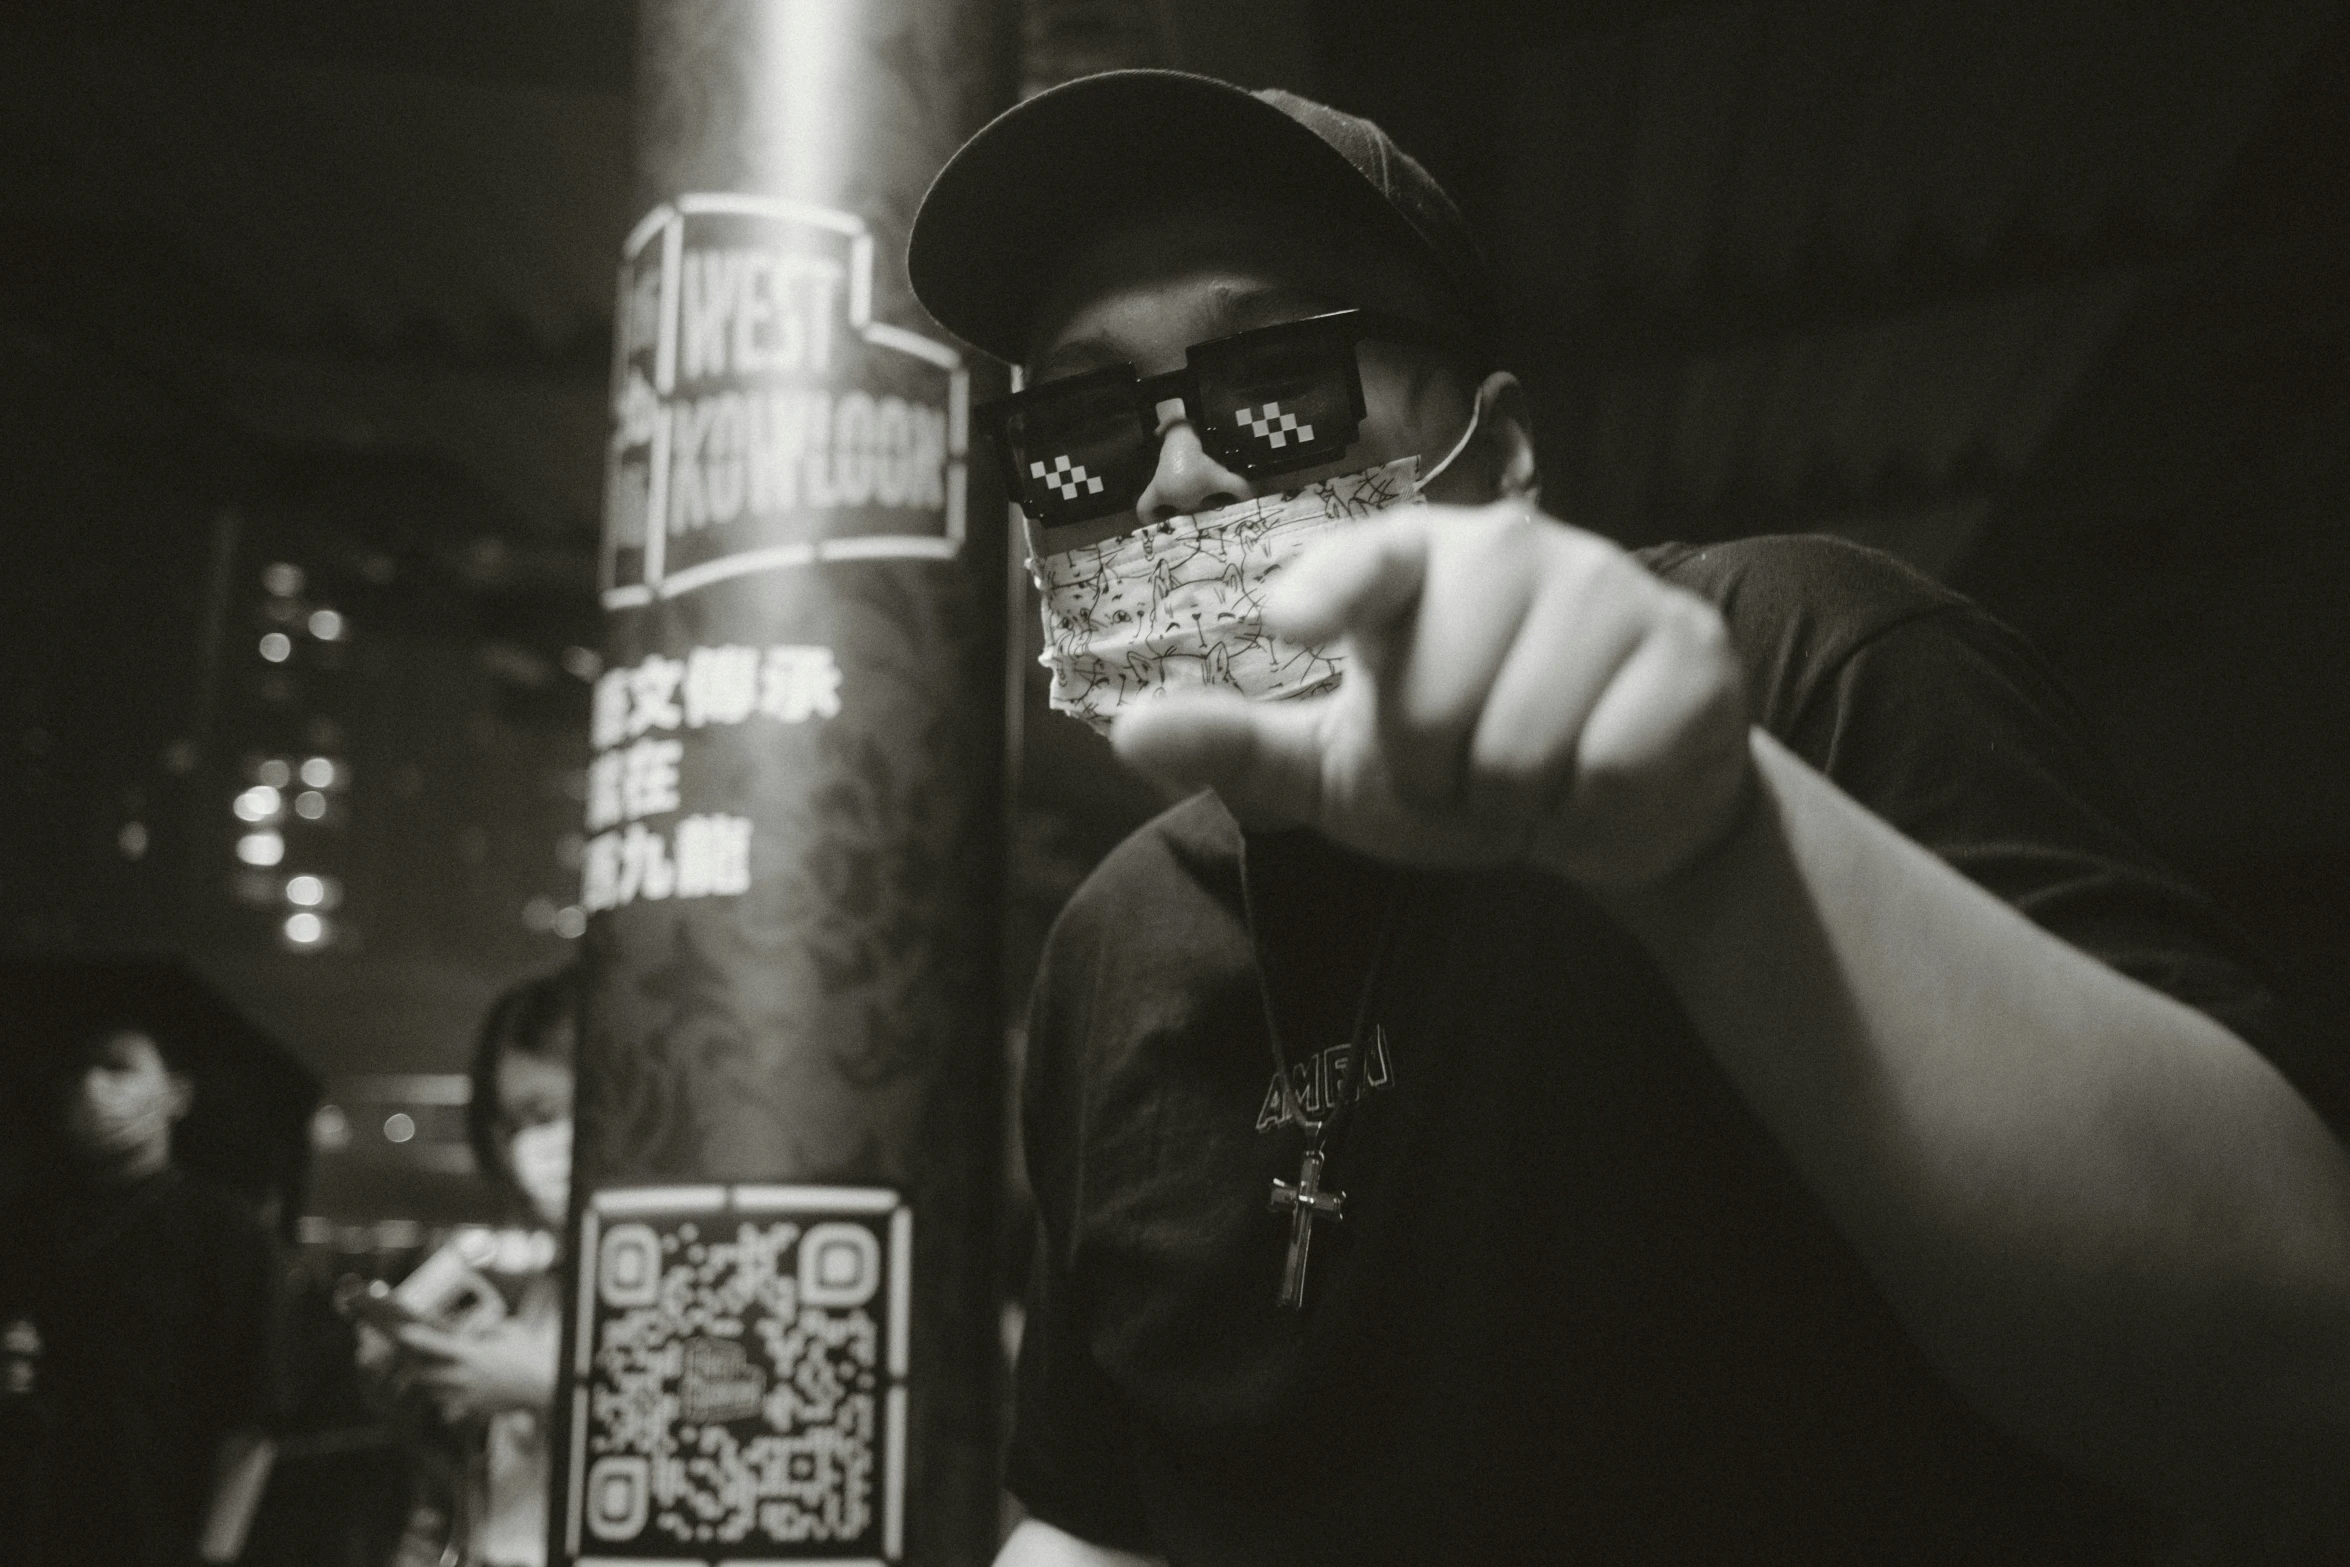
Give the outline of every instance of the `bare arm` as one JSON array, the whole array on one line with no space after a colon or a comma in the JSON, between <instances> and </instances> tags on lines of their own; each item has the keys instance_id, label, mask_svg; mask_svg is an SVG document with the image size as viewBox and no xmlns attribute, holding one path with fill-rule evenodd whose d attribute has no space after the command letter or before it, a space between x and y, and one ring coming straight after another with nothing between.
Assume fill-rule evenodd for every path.
<instances>
[{"instance_id":1,"label":"bare arm","mask_svg":"<svg viewBox=\"0 0 2350 1567\"><path fill-rule=\"evenodd\" d=\"M2152 1499L2209 1502L2335 1487L2350 1464L2350 1159L2311 1109L2262 1057L2208 1018L2112 971L2044 932L1870 814L1765 736L1754 735L1755 806L1730 841L1679 876L1608 900L1657 958L1711 1049L1860 1252L1914 1337L1977 1405L2044 1449Z\"/></svg>"},{"instance_id":2,"label":"bare arm","mask_svg":"<svg viewBox=\"0 0 2350 1567\"><path fill-rule=\"evenodd\" d=\"M216 1458L214 1487L199 1537L198 1558L205 1563L231 1563L242 1554L251 1523L277 1455L274 1442L257 1429L231 1433L222 1439Z\"/></svg>"},{"instance_id":3,"label":"bare arm","mask_svg":"<svg viewBox=\"0 0 2350 1567\"><path fill-rule=\"evenodd\" d=\"M1742 675L1713 607L1655 580L1608 542L1506 505L1475 511L1435 508L1349 530L1293 565L1266 611L1267 626L1302 643L1346 642L1349 672L1332 697L1277 703L1171 696L1123 717L1112 739L1130 761L1173 782L1211 785L1243 819L1303 822L1372 856L1427 866L1533 865L1602 898L1652 951L1716 1058L1787 1151L1925 1351L1985 1412L2049 1452L2159 1503L2220 1506L2335 1496L2350 1462L2350 1162L2313 1111L2255 1051L2221 1027L2041 931L1748 726Z\"/></svg>"},{"instance_id":4,"label":"bare arm","mask_svg":"<svg viewBox=\"0 0 2350 1567\"><path fill-rule=\"evenodd\" d=\"M1160 1558L1142 1556L1090 1543L1033 1517L1020 1523L1006 1540L995 1561L995 1567L1164 1567Z\"/></svg>"}]
</instances>

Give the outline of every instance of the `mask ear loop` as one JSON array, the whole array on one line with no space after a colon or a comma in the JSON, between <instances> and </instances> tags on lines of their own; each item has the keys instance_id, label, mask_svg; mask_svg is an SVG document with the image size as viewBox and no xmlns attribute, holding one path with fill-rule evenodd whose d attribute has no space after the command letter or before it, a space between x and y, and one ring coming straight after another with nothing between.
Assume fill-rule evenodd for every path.
<instances>
[{"instance_id":1,"label":"mask ear loop","mask_svg":"<svg viewBox=\"0 0 2350 1567\"><path fill-rule=\"evenodd\" d=\"M1422 495L1465 450L1475 434L1481 421L1483 401L1483 388L1481 384L1474 395L1471 421L1449 452L1424 476L1415 480L1414 496Z\"/></svg>"}]
</instances>

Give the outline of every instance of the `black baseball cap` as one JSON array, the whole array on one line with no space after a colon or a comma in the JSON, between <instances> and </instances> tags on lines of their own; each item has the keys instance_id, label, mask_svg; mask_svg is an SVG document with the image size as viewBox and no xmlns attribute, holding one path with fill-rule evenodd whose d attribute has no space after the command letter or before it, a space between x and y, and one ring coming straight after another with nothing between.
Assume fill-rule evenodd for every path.
<instances>
[{"instance_id":1,"label":"black baseball cap","mask_svg":"<svg viewBox=\"0 0 2350 1567\"><path fill-rule=\"evenodd\" d=\"M1323 210L1390 240L1406 254L1427 264L1458 305L1472 348L1488 350L1496 312L1486 261L1456 206L1433 177L1374 123L1277 88L1252 92L1207 76L1164 70L1124 70L1077 78L1010 109L981 129L950 158L924 196L908 237L908 272L916 297L941 325L995 357L1017 363L1026 351L1035 312L1062 267L1105 227L1197 194L1252 194Z\"/></svg>"}]
</instances>

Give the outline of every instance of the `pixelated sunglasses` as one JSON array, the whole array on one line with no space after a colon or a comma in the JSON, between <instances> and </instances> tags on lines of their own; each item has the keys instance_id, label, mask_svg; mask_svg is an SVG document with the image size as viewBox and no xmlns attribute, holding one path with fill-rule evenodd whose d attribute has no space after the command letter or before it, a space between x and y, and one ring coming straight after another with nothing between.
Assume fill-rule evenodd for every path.
<instances>
[{"instance_id":1,"label":"pixelated sunglasses","mask_svg":"<svg viewBox=\"0 0 2350 1567\"><path fill-rule=\"evenodd\" d=\"M1178 398L1205 451L1218 463L1245 476L1271 475L1320 464L1340 456L1355 441L1365 409L1356 346L1364 337L1446 347L1455 339L1431 327L1380 312L1351 309L1259 328L1187 348L1184 368L1144 379L1127 363L1049 381L974 409L974 418L993 441L1010 494L1038 527L1080 522L1130 509L1151 480L1158 458L1161 403Z\"/></svg>"}]
</instances>

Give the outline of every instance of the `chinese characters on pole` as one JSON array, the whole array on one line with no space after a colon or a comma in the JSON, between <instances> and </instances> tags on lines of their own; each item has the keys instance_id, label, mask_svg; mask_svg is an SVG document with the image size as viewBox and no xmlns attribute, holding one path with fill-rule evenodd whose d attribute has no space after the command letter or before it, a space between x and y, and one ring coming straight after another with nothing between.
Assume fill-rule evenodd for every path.
<instances>
[{"instance_id":1,"label":"chinese characters on pole","mask_svg":"<svg viewBox=\"0 0 2350 1567\"><path fill-rule=\"evenodd\" d=\"M588 782L582 904L590 914L646 899L736 896L749 891L753 821L744 815L693 811L680 794L679 769L686 744L676 733L764 720L791 725L832 718L840 711L841 673L829 647L797 645L757 646L694 647L682 661L651 653L635 666L607 671L595 687Z\"/></svg>"}]
</instances>

